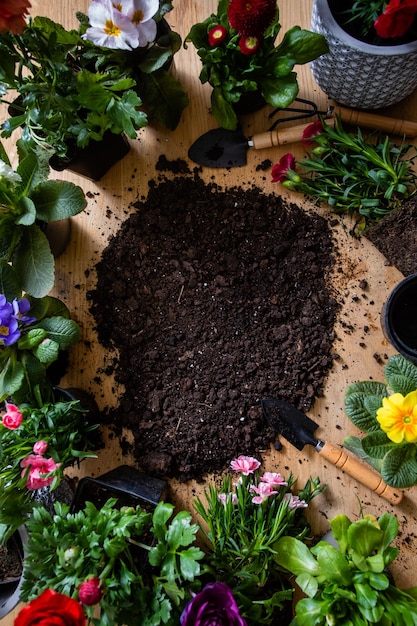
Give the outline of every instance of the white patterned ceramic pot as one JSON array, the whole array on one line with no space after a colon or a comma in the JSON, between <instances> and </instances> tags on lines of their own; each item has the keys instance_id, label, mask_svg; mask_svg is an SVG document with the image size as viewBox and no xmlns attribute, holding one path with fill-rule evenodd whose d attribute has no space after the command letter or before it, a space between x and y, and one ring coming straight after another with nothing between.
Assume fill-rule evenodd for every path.
<instances>
[{"instance_id":1,"label":"white patterned ceramic pot","mask_svg":"<svg viewBox=\"0 0 417 626\"><path fill-rule=\"evenodd\" d=\"M337 7L340 0L314 0L311 26L311 30L324 35L331 51L311 63L312 73L317 83L328 96L339 103L352 108L367 109L375 109L388 106L400 101L413 92L417 85L417 41L400 45L388 46L371 45L357 39L345 32L333 16L332 6Z\"/></svg>"}]
</instances>

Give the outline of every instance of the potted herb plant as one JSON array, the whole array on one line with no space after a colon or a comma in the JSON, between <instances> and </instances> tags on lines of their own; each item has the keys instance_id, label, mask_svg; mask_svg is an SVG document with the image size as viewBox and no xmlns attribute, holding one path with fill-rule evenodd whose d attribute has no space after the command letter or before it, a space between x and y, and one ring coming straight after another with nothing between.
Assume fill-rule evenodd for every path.
<instances>
[{"instance_id":1,"label":"potted herb plant","mask_svg":"<svg viewBox=\"0 0 417 626\"><path fill-rule=\"evenodd\" d=\"M357 382L348 386L345 392L345 410L352 423L365 433L364 437L349 436L344 441L344 446L360 456L377 470L387 484L400 488L410 487L417 484L417 366L398 354L391 356L384 368L385 383L372 380Z\"/></svg>"},{"instance_id":2,"label":"potted herb plant","mask_svg":"<svg viewBox=\"0 0 417 626\"><path fill-rule=\"evenodd\" d=\"M50 170L46 153L39 150L31 151L23 140L19 140L17 144L19 160L17 167L13 169L6 152L0 143L0 204L2 208L0 215L0 270L3 275L10 263L15 271L14 278L18 279L19 288L32 296L39 298L45 296L54 286L54 256L52 251L54 244L47 229L54 224L58 224L81 212L87 205L84 193L80 187L71 182L48 179Z\"/></svg>"},{"instance_id":3,"label":"potted herb plant","mask_svg":"<svg viewBox=\"0 0 417 626\"><path fill-rule=\"evenodd\" d=\"M221 127L234 130L238 125L237 107L244 107L247 98L281 108L289 106L298 94L297 76L293 69L295 65L308 63L328 50L325 38L321 35L294 26L277 42L277 37L281 28L279 21L279 12L276 0L252 0L248 3L241 0L219 0L217 13L211 15L203 22L193 25L185 40L185 46L189 41L195 46L202 63L202 69L199 77L202 84L208 83L212 86L211 103L212 113Z\"/></svg>"},{"instance_id":4,"label":"potted herb plant","mask_svg":"<svg viewBox=\"0 0 417 626\"><path fill-rule=\"evenodd\" d=\"M298 162L290 152L282 156L280 161L272 167L272 181L281 183L288 189L303 194L319 203L326 202L337 214L349 214L360 217L354 227L364 230L368 225L377 221L400 206L416 192L416 175L414 169L414 162L417 153L414 145L398 144L391 141L390 137L375 133L368 135L365 139L359 127L355 133L346 131L338 118L335 125L325 123L322 119L306 127L303 136L303 142L308 154Z\"/></svg>"},{"instance_id":5,"label":"potted herb plant","mask_svg":"<svg viewBox=\"0 0 417 626\"><path fill-rule=\"evenodd\" d=\"M188 104L188 97L179 80L169 71L175 55L182 43L180 35L172 30L165 17L173 8L171 0L137 0L118 4L100 0L95 0L89 5L88 14L76 13L80 23L80 31L86 47L79 62L90 68L93 62L95 70L116 78L124 76L134 81L134 89L142 101L150 121L154 121L171 130L177 127L183 111ZM108 21L118 25L117 36L109 34ZM137 15L142 16L138 21Z\"/></svg>"},{"instance_id":6,"label":"potted herb plant","mask_svg":"<svg viewBox=\"0 0 417 626\"><path fill-rule=\"evenodd\" d=\"M329 522L339 548L322 541L310 548L297 538L288 536L280 538L276 546L276 560L280 567L294 575L297 583L306 596L298 601L295 608L296 615L290 626L325 626L329 624L354 624L358 626L373 624L388 626L407 626L417 624L417 587L403 591L396 587L388 570L389 566L398 555L399 549L392 545L398 534L398 520L393 514L385 513L377 519L373 516L367 515L353 522L345 515L339 515Z\"/></svg>"},{"instance_id":7,"label":"potted herb plant","mask_svg":"<svg viewBox=\"0 0 417 626\"><path fill-rule=\"evenodd\" d=\"M287 535L297 537L302 541L308 541L310 530L304 512L310 501L324 490L318 478L309 480L297 494L293 493L295 479L291 475L286 479L279 473L260 471L260 461L252 457L241 456L230 463L235 476L225 475L220 485L210 485L205 493L206 502L199 498L195 501L195 509L201 520L201 529L204 540L204 579L207 583L200 594L194 597L185 611L185 626L194 625L193 617L201 603L211 595L216 596L212 588L213 583L221 583L217 595L235 603L242 620L236 625L255 626L262 624L276 624L285 619L285 615L291 612L292 591L276 562L276 544L280 537ZM208 617L211 609L206 609ZM219 625L223 623L219 616Z\"/></svg>"},{"instance_id":8,"label":"potted herb plant","mask_svg":"<svg viewBox=\"0 0 417 626\"><path fill-rule=\"evenodd\" d=\"M67 504L56 503L53 515L43 507L36 508L27 523L29 535L26 551L21 597L25 601L31 600L28 607L36 608L37 596L53 591L77 600L83 607L88 619L97 626L148 624L178 624L188 588L198 583L203 552L194 544L198 527L192 523L190 512L182 511L175 514L173 504L159 502L151 514L140 507L118 507L116 498L111 498L98 509L91 501L75 513L71 513Z\"/></svg>"},{"instance_id":9,"label":"potted herb plant","mask_svg":"<svg viewBox=\"0 0 417 626\"><path fill-rule=\"evenodd\" d=\"M18 97L11 100L2 99L9 104L10 117L1 126L3 137L10 137L15 129L21 127L23 137L29 144L41 146L48 151L55 169L63 169L67 166L97 181L113 163L123 157L130 148L125 135L135 139L137 131L148 123L146 115L140 108L142 103L134 88L135 80L120 72L100 72L94 68L93 57L98 52L86 44L77 30L65 30L63 26L45 17L36 17L28 22L22 33L7 32L0 34L0 89L2 94L17 93ZM100 143L96 158L91 158L91 146L96 147ZM82 159L82 149L89 150L87 157L90 167Z\"/></svg>"},{"instance_id":10,"label":"potted herb plant","mask_svg":"<svg viewBox=\"0 0 417 626\"><path fill-rule=\"evenodd\" d=\"M0 523L2 528L1 543L5 543L20 526L26 524L34 508L49 499L49 495L59 486L63 478L65 468L75 465L85 458L95 455L86 449L93 444L90 434L98 426L91 423L89 413L78 400L60 400L58 393L56 399L45 402L40 406L23 403L17 405L6 402L0 425Z\"/></svg>"},{"instance_id":11,"label":"potted herb plant","mask_svg":"<svg viewBox=\"0 0 417 626\"><path fill-rule=\"evenodd\" d=\"M413 0L314 0L311 27L313 31L324 35L329 46L329 53L313 61L310 68L317 83L330 98L350 107L374 109L394 104L409 95L417 87L417 76L415 72L415 66L417 59L417 27L416 20L417 6Z\"/></svg>"}]
</instances>

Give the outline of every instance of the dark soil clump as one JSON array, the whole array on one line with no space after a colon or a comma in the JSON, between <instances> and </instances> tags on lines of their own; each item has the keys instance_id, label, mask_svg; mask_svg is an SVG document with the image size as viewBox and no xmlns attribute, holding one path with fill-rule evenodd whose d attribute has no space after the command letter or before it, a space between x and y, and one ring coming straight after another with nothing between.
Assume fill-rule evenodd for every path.
<instances>
[{"instance_id":1,"label":"dark soil clump","mask_svg":"<svg viewBox=\"0 0 417 626\"><path fill-rule=\"evenodd\" d=\"M392 212L381 221L366 231L366 236L381 253L385 256L389 263L393 265L406 276L417 272L417 198L414 196L399 209Z\"/></svg>"},{"instance_id":2,"label":"dark soil clump","mask_svg":"<svg viewBox=\"0 0 417 626\"><path fill-rule=\"evenodd\" d=\"M265 397L279 397L307 411L322 392L323 381L332 365L333 326L339 308L331 290L329 276L333 262L334 248L331 229L326 220L315 213L310 214L274 195L265 195L258 189L223 189L213 183L207 185L195 174L152 182L147 200L134 204L136 209L109 243L97 267L97 288L90 295L100 343L119 352L115 378L126 387L118 407L107 416L120 437L122 426L132 430L134 437L133 453L143 471L182 480L200 479L207 473L221 471L239 454L255 455L267 448L276 437L261 415L261 400Z\"/></svg>"}]
</instances>

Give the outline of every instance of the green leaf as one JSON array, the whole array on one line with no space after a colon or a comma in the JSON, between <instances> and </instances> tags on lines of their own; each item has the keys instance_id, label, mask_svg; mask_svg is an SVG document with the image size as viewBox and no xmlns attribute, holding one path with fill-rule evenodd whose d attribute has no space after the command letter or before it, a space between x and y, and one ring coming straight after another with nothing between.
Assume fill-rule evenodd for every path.
<instances>
[{"instance_id":1,"label":"green leaf","mask_svg":"<svg viewBox=\"0 0 417 626\"><path fill-rule=\"evenodd\" d=\"M201 559L204 555L198 548L192 547L187 550L182 551L179 556L180 556L180 568L182 576L185 580L192 581L200 572L200 566L197 559Z\"/></svg>"},{"instance_id":2,"label":"green leaf","mask_svg":"<svg viewBox=\"0 0 417 626\"><path fill-rule=\"evenodd\" d=\"M54 269L54 259L50 249L49 242L38 226L34 226L25 228L21 238L13 253L12 261L16 271L19 275L22 290L35 297L43 297L53 288L55 272Z\"/></svg>"},{"instance_id":3,"label":"green leaf","mask_svg":"<svg viewBox=\"0 0 417 626\"><path fill-rule=\"evenodd\" d=\"M15 223L22 226L29 226L35 223L36 217L36 208L34 203L28 196L24 196L19 199L18 205L19 215Z\"/></svg>"},{"instance_id":4,"label":"green leaf","mask_svg":"<svg viewBox=\"0 0 417 626\"><path fill-rule=\"evenodd\" d=\"M389 386L394 392L398 392L405 395L417 389L417 366L406 359L401 355L397 354L390 357L389 361L384 368L384 373Z\"/></svg>"},{"instance_id":5,"label":"green leaf","mask_svg":"<svg viewBox=\"0 0 417 626\"><path fill-rule=\"evenodd\" d=\"M79 327L74 320L68 319L58 316L54 317L49 317L45 318L38 323L38 327L47 331L48 338L56 342L61 350L67 349L79 341L81 337L81 332Z\"/></svg>"},{"instance_id":6,"label":"green leaf","mask_svg":"<svg viewBox=\"0 0 417 626\"><path fill-rule=\"evenodd\" d=\"M16 391L21 385L24 375L24 370L22 364L18 361L13 361L9 358L0 371L0 402L4 401Z\"/></svg>"},{"instance_id":7,"label":"green leaf","mask_svg":"<svg viewBox=\"0 0 417 626\"><path fill-rule=\"evenodd\" d=\"M296 64L305 64L328 52L329 48L324 36L307 30L302 29L298 26L294 26L286 32L281 43L276 49L276 54L291 54L294 58Z\"/></svg>"},{"instance_id":8,"label":"green leaf","mask_svg":"<svg viewBox=\"0 0 417 626\"><path fill-rule=\"evenodd\" d=\"M261 92L267 103L276 108L284 108L289 106L294 100L298 93L297 73L293 72L282 78L270 77L267 76L260 79L260 84Z\"/></svg>"},{"instance_id":9,"label":"green leaf","mask_svg":"<svg viewBox=\"0 0 417 626\"><path fill-rule=\"evenodd\" d=\"M364 450L363 451L362 441L360 438L353 436L349 436L343 440L343 446L348 450L352 452L365 461L373 467L380 473L382 466L382 460L373 458L366 454Z\"/></svg>"},{"instance_id":10,"label":"green leaf","mask_svg":"<svg viewBox=\"0 0 417 626\"><path fill-rule=\"evenodd\" d=\"M316 576L321 574L320 566L306 545L302 541L290 536L285 536L280 538L274 547L276 551L274 558L277 563L284 569L289 571L293 574L298 575L306 573Z\"/></svg>"},{"instance_id":11,"label":"green leaf","mask_svg":"<svg viewBox=\"0 0 417 626\"><path fill-rule=\"evenodd\" d=\"M33 351L34 356L38 359L41 363L48 364L52 363L58 359L60 347L59 347L58 343L46 337Z\"/></svg>"},{"instance_id":12,"label":"green leaf","mask_svg":"<svg viewBox=\"0 0 417 626\"><path fill-rule=\"evenodd\" d=\"M179 81L175 79L171 73L165 70L160 70L147 76L141 88L141 96L151 117L159 124L163 125L170 130L175 130L180 120L182 112L187 106L189 102L187 94L184 91Z\"/></svg>"},{"instance_id":13,"label":"green leaf","mask_svg":"<svg viewBox=\"0 0 417 626\"><path fill-rule=\"evenodd\" d=\"M330 525L332 529L335 539L339 546L340 551L343 555L346 551L348 546L348 530L351 524L350 519L345 515L339 514L330 521Z\"/></svg>"},{"instance_id":14,"label":"green leaf","mask_svg":"<svg viewBox=\"0 0 417 626\"><path fill-rule=\"evenodd\" d=\"M383 460L381 471L381 475L385 482L391 486L398 488L406 488L417 484L417 471L416 448L415 443L403 446L397 446L387 453Z\"/></svg>"},{"instance_id":15,"label":"green leaf","mask_svg":"<svg viewBox=\"0 0 417 626\"><path fill-rule=\"evenodd\" d=\"M310 597L314 597L318 590L318 582L316 577L306 572L305 573L299 574L296 578L296 583L300 588L303 592L305 594Z\"/></svg>"},{"instance_id":16,"label":"green leaf","mask_svg":"<svg viewBox=\"0 0 417 626\"><path fill-rule=\"evenodd\" d=\"M221 87L214 87L211 96L211 102L212 112L215 118L221 127L231 130L236 130L238 123L238 119L233 107L224 97Z\"/></svg>"},{"instance_id":17,"label":"green leaf","mask_svg":"<svg viewBox=\"0 0 417 626\"><path fill-rule=\"evenodd\" d=\"M350 392L345 398L345 409L346 413L353 424L363 431L368 432L379 430L379 426L374 413L370 413L369 409L373 408L378 405L382 406L382 396L376 395L372 395L362 392Z\"/></svg>"},{"instance_id":18,"label":"green leaf","mask_svg":"<svg viewBox=\"0 0 417 626\"><path fill-rule=\"evenodd\" d=\"M345 391L345 398L352 394L359 394L379 396L386 396L388 392L385 384L380 382L372 381L362 381L353 383L348 386Z\"/></svg>"},{"instance_id":19,"label":"green leaf","mask_svg":"<svg viewBox=\"0 0 417 626\"><path fill-rule=\"evenodd\" d=\"M30 350L38 345L47 337L47 333L45 330L38 328L31 329L25 334L20 337L18 341L17 346L19 350Z\"/></svg>"},{"instance_id":20,"label":"green leaf","mask_svg":"<svg viewBox=\"0 0 417 626\"><path fill-rule=\"evenodd\" d=\"M328 581L343 586L349 586L352 580L352 573L349 564L344 555L339 550L324 542L319 542L314 548L314 553L316 554L318 563L320 567L321 575L325 576Z\"/></svg>"},{"instance_id":21,"label":"green leaf","mask_svg":"<svg viewBox=\"0 0 417 626\"><path fill-rule=\"evenodd\" d=\"M383 540L384 532L369 520L365 519L361 519L350 525L347 532L348 536L348 542L354 551L358 554L364 557L368 557L376 550L380 547Z\"/></svg>"},{"instance_id":22,"label":"green leaf","mask_svg":"<svg viewBox=\"0 0 417 626\"><path fill-rule=\"evenodd\" d=\"M387 437L386 433L381 430L367 434L367 436L362 439L362 443L363 449L368 456L378 459L383 459L387 453L392 449L393 449L399 446L393 442Z\"/></svg>"},{"instance_id":23,"label":"green leaf","mask_svg":"<svg viewBox=\"0 0 417 626\"><path fill-rule=\"evenodd\" d=\"M0 260L0 293L4 294L6 298L10 303L14 298L21 298L21 293L20 280L15 268L4 260Z\"/></svg>"},{"instance_id":24,"label":"green leaf","mask_svg":"<svg viewBox=\"0 0 417 626\"><path fill-rule=\"evenodd\" d=\"M147 124L147 115L137 108L141 106L142 102L134 91L124 92L121 99L111 98L106 110L106 113L113 124L112 131L117 133L124 132L131 138L136 138L136 130L143 127Z\"/></svg>"},{"instance_id":25,"label":"green leaf","mask_svg":"<svg viewBox=\"0 0 417 626\"><path fill-rule=\"evenodd\" d=\"M60 181L48 180L38 185L31 195L31 197L36 207L37 218L47 223L51 221L65 219L77 215L88 205L83 191L80 187L70 182L64 181Z\"/></svg>"}]
</instances>

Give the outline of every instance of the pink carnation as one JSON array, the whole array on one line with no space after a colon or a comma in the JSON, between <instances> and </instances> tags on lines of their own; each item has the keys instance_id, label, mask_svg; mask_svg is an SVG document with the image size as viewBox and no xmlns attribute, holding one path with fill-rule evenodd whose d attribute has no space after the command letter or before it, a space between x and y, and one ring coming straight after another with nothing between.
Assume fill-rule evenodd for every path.
<instances>
[{"instance_id":1,"label":"pink carnation","mask_svg":"<svg viewBox=\"0 0 417 626\"><path fill-rule=\"evenodd\" d=\"M39 440L34 444L33 448L33 452L37 455L44 455L48 447L48 443L47 442L43 440Z\"/></svg>"},{"instance_id":2,"label":"pink carnation","mask_svg":"<svg viewBox=\"0 0 417 626\"><path fill-rule=\"evenodd\" d=\"M299 496L296 496L290 493L288 493L284 495L283 500L288 502L288 507L291 509L306 508L309 506L308 505L304 500L300 500Z\"/></svg>"},{"instance_id":3,"label":"pink carnation","mask_svg":"<svg viewBox=\"0 0 417 626\"><path fill-rule=\"evenodd\" d=\"M7 412L3 415L2 420L2 424L7 428L11 430L15 430L19 428L23 419L23 417L17 406L13 404L7 403L5 404Z\"/></svg>"},{"instance_id":4,"label":"pink carnation","mask_svg":"<svg viewBox=\"0 0 417 626\"><path fill-rule=\"evenodd\" d=\"M252 498L252 502L256 504L262 504L262 502L271 496L277 494L278 492L274 490L271 484L262 482L257 486L252 485L249 490L258 494L258 495Z\"/></svg>"},{"instance_id":5,"label":"pink carnation","mask_svg":"<svg viewBox=\"0 0 417 626\"><path fill-rule=\"evenodd\" d=\"M238 499L236 494L232 492L229 493L222 493L218 494L218 499L222 504L225 508L227 503L227 502L231 501L233 505L237 505Z\"/></svg>"},{"instance_id":6,"label":"pink carnation","mask_svg":"<svg viewBox=\"0 0 417 626\"><path fill-rule=\"evenodd\" d=\"M46 476L60 467L60 463L56 463L52 458L46 459L39 455L29 455L23 459L20 464L22 468L29 468L28 475L26 469L23 469L21 476L23 477L27 475L27 482L26 486L28 490L36 490L48 486L53 482L54 476Z\"/></svg>"},{"instance_id":7,"label":"pink carnation","mask_svg":"<svg viewBox=\"0 0 417 626\"><path fill-rule=\"evenodd\" d=\"M259 468L261 464L258 460L253 457L242 455L230 462L231 468L235 471L240 472L244 475L247 476L252 473Z\"/></svg>"},{"instance_id":8,"label":"pink carnation","mask_svg":"<svg viewBox=\"0 0 417 626\"><path fill-rule=\"evenodd\" d=\"M270 484L272 486L286 486L289 484L284 479L280 473L266 472L265 472L261 478L260 480L263 482Z\"/></svg>"}]
</instances>

